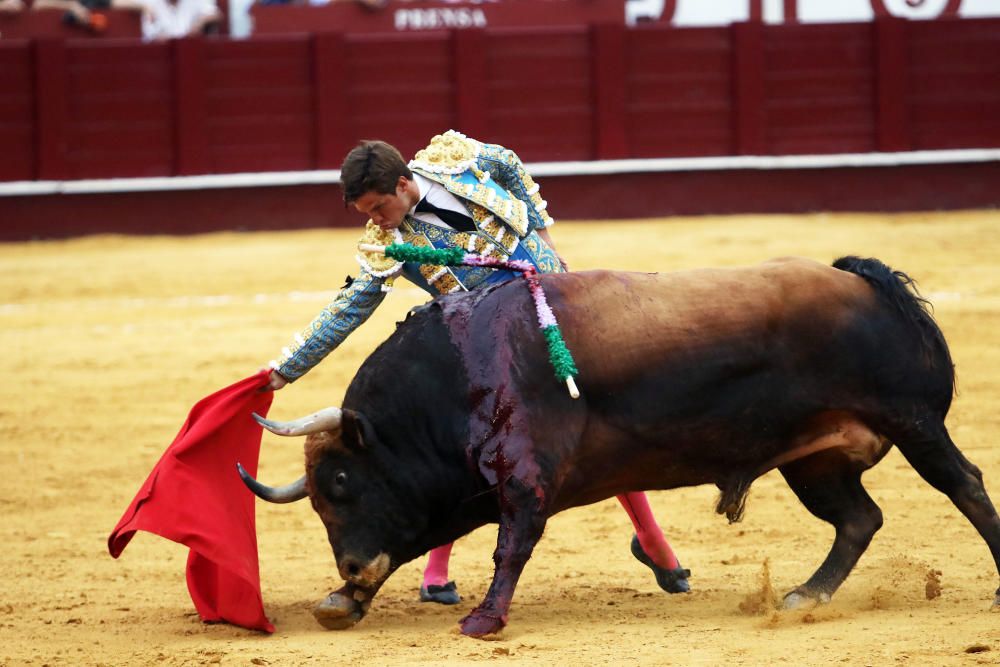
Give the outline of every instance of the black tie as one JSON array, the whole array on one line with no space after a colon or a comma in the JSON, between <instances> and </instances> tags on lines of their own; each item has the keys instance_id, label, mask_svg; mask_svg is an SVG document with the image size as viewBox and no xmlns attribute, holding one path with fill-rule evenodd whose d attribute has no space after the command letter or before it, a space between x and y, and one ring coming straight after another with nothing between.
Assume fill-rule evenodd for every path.
<instances>
[{"instance_id":1,"label":"black tie","mask_svg":"<svg viewBox=\"0 0 1000 667\"><path fill-rule=\"evenodd\" d=\"M436 206L425 199L419 201L414 211L434 214L446 224L459 231L470 232L475 231L476 227L473 220L469 216L447 209Z\"/></svg>"}]
</instances>

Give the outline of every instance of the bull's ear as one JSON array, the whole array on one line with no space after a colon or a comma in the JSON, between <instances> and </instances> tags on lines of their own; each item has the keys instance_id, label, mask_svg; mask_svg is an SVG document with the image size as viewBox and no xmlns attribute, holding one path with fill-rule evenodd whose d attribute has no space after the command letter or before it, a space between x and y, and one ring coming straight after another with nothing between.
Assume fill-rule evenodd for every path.
<instances>
[{"instance_id":1,"label":"bull's ear","mask_svg":"<svg viewBox=\"0 0 1000 667\"><path fill-rule=\"evenodd\" d=\"M374 430L369 420L361 412L345 409L342 415L342 425L341 438L343 445L349 449L367 449L374 440Z\"/></svg>"}]
</instances>

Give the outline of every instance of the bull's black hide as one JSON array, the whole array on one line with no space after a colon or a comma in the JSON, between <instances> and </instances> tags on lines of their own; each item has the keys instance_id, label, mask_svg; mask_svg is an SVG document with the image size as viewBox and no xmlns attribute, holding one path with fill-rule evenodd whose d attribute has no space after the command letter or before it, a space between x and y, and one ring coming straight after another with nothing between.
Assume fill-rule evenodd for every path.
<instances>
[{"instance_id":1,"label":"bull's black hide","mask_svg":"<svg viewBox=\"0 0 1000 667\"><path fill-rule=\"evenodd\" d=\"M837 529L832 549L815 574L785 598L790 605L804 598L826 600L841 585L883 522L880 511L861 485L861 476L895 444L924 479L951 498L986 540L996 561L1000 556L1000 523L977 470L952 443L944 423L954 391L954 370L945 339L906 277L875 260L846 257L829 267L801 259L776 260L752 268L645 275L598 271L544 276L542 282L579 369L580 400L573 401L553 376L528 290L519 279L487 290L441 298L410 316L365 362L347 390L340 424L307 439L305 487L326 528L345 585L318 608L317 616L328 627L347 627L362 617L381 583L400 565L487 522L499 522L495 577L485 600L461 622L463 633L479 636L502 629L518 578L551 514L628 491L666 489L710 483L721 489L718 511L738 521L752 481L776 467L808 510Z\"/></svg>"}]
</instances>

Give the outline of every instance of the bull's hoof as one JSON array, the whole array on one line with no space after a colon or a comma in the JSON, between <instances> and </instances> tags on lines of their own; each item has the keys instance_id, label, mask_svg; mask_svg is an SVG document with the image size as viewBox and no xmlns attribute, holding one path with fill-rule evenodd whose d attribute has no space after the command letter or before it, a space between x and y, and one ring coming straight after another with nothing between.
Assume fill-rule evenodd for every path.
<instances>
[{"instance_id":1,"label":"bull's hoof","mask_svg":"<svg viewBox=\"0 0 1000 667\"><path fill-rule=\"evenodd\" d=\"M669 569L658 566L642 548L637 536L634 535L631 544L631 551L634 557L653 571L657 582L661 589L669 593L685 593L691 591L688 579L690 575L690 570L681 567L679 561L677 568Z\"/></svg>"},{"instance_id":2,"label":"bull's hoof","mask_svg":"<svg viewBox=\"0 0 1000 667\"><path fill-rule=\"evenodd\" d=\"M792 610L812 607L818 604L825 604L830 602L831 596L826 593L821 593L813 595L801 590L796 590L788 593L784 598L782 607L787 610Z\"/></svg>"},{"instance_id":3,"label":"bull's hoof","mask_svg":"<svg viewBox=\"0 0 1000 667\"><path fill-rule=\"evenodd\" d=\"M995 593L994 599L991 606L991 611L996 612L1000 612L1000 588Z\"/></svg>"},{"instance_id":4,"label":"bull's hoof","mask_svg":"<svg viewBox=\"0 0 1000 667\"><path fill-rule=\"evenodd\" d=\"M807 605L811 605L815 604L813 600L796 592L791 592L784 597L783 604L783 608L787 610L793 610L801 608Z\"/></svg>"},{"instance_id":5,"label":"bull's hoof","mask_svg":"<svg viewBox=\"0 0 1000 667\"><path fill-rule=\"evenodd\" d=\"M460 621L460 627L462 634L475 638L480 638L499 633L506 626L506 616L487 613L475 610Z\"/></svg>"},{"instance_id":6,"label":"bull's hoof","mask_svg":"<svg viewBox=\"0 0 1000 667\"><path fill-rule=\"evenodd\" d=\"M443 585L435 585L421 586L419 595L422 602L433 602L446 605L453 605L457 604L461 601L461 597L457 592L457 587L454 581L450 581Z\"/></svg>"},{"instance_id":7,"label":"bull's hoof","mask_svg":"<svg viewBox=\"0 0 1000 667\"><path fill-rule=\"evenodd\" d=\"M325 628L331 630L343 630L351 627L357 623L363 618L365 611L361 602L340 592L336 591L331 593L313 609L313 614L317 621Z\"/></svg>"}]
</instances>

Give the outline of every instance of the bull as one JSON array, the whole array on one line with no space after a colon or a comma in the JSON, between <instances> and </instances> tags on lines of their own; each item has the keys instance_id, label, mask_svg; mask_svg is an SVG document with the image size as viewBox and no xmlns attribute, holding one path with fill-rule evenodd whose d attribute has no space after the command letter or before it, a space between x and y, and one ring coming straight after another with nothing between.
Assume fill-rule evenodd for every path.
<instances>
[{"instance_id":1,"label":"bull","mask_svg":"<svg viewBox=\"0 0 1000 667\"><path fill-rule=\"evenodd\" d=\"M346 392L343 405L285 424L261 420L271 431L286 435L305 435L305 476L284 488L267 487L241 472L249 488L266 501L287 502L308 497L325 526L344 587L328 596L313 612L324 627L345 628L362 619L378 589L399 566L488 522L499 523L493 581L483 601L460 622L463 634L480 637L503 629L518 578L552 514L630 491L667 489L712 483L721 489L716 511L738 521L753 480L776 467L807 510L836 528L832 548L813 575L785 596L786 606L831 599L882 525L882 512L861 484L862 473L880 461L894 444L925 480L948 497L978 530L1000 568L1000 520L985 490L980 472L954 445L944 424L954 393L954 368L946 341L908 276L872 259L845 257L828 266L802 259L778 259L750 268L687 271L660 275L594 271L540 277L579 369L580 400L572 400L553 377L528 288L518 279L484 290L442 297L414 311L362 365Z\"/></svg>"}]
</instances>

